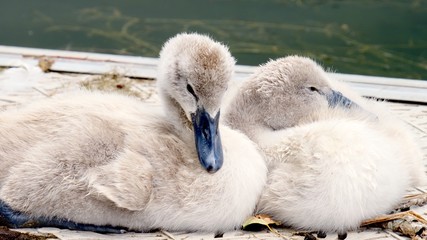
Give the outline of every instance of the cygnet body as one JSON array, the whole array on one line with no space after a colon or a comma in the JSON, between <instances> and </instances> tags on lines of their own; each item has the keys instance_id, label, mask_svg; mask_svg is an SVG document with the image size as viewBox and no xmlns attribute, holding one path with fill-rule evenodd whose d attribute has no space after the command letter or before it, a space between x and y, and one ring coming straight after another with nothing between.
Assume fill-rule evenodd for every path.
<instances>
[{"instance_id":1,"label":"cygnet body","mask_svg":"<svg viewBox=\"0 0 427 240\"><path fill-rule=\"evenodd\" d=\"M205 36L196 34L179 34L165 44L161 53L158 80L166 111L162 113L131 97L110 93L83 92L41 101L21 108L0 113L0 198L7 206L2 214L11 220L9 208L34 220L42 219L50 226L49 219L60 219L81 224L106 225L140 231L159 229L189 231L206 231L221 232L239 227L243 220L251 215L266 180L266 165L255 144L244 135L225 126L218 126L219 105L232 73L234 62L226 47ZM219 133L223 136L222 146ZM12 226L20 225L12 222Z\"/></svg>"},{"instance_id":2,"label":"cygnet body","mask_svg":"<svg viewBox=\"0 0 427 240\"><path fill-rule=\"evenodd\" d=\"M271 61L259 68L239 89L225 112L225 120L232 128L239 129L260 145L266 156L269 170L267 184L257 206L257 212L268 214L287 225L306 230L344 233L357 228L363 220L385 213L393 208L403 196L408 187L425 182L425 174L420 151L408 129L400 122L374 105L381 104L376 102L367 102L342 84L333 82L319 65L307 58L292 56ZM346 97L347 93L356 99Z\"/></svg>"}]
</instances>

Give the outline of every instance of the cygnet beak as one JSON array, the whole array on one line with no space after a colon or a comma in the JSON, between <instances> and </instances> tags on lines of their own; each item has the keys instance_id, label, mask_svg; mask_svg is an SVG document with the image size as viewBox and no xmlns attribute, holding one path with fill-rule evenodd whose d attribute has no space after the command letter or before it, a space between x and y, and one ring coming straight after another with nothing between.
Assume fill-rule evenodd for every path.
<instances>
[{"instance_id":1,"label":"cygnet beak","mask_svg":"<svg viewBox=\"0 0 427 240\"><path fill-rule=\"evenodd\" d=\"M355 103L346 97L340 92L338 91L332 90L332 91L326 94L326 97L330 107L335 107L339 106L347 108L350 108L357 104L355 104Z\"/></svg>"},{"instance_id":2,"label":"cygnet beak","mask_svg":"<svg viewBox=\"0 0 427 240\"><path fill-rule=\"evenodd\" d=\"M213 173L217 171L222 167L223 163L223 152L222 147L221 140L218 127L219 123L220 111L216 115L213 119L208 112L202 107L198 107L195 113L191 114L195 136L196 147L198 155L199 160L201 164L208 172Z\"/></svg>"},{"instance_id":3,"label":"cygnet beak","mask_svg":"<svg viewBox=\"0 0 427 240\"><path fill-rule=\"evenodd\" d=\"M374 114L368 111L361 107L357 104L343 95L341 92L332 90L329 92L331 93L325 94L328 101L329 107L333 108L336 107L343 107L347 109L354 109L365 112L370 118L370 119L374 121L378 121L378 117Z\"/></svg>"}]
</instances>

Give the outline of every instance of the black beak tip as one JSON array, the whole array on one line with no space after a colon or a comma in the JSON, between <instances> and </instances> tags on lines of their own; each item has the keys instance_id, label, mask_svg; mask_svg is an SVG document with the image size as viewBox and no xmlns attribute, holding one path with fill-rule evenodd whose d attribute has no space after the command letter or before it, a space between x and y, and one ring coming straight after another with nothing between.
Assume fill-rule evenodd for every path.
<instances>
[{"instance_id":1,"label":"black beak tip","mask_svg":"<svg viewBox=\"0 0 427 240\"><path fill-rule=\"evenodd\" d=\"M222 166L222 162L218 164L212 164L205 166L206 171L209 173L214 173L218 171Z\"/></svg>"},{"instance_id":2,"label":"black beak tip","mask_svg":"<svg viewBox=\"0 0 427 240\"><path fill-rule=\"evenodd\" d=\"M209 166L205 169L210 173L214 173L215 172L213 167L211 166Z\"/></svg>"}]
</instances>

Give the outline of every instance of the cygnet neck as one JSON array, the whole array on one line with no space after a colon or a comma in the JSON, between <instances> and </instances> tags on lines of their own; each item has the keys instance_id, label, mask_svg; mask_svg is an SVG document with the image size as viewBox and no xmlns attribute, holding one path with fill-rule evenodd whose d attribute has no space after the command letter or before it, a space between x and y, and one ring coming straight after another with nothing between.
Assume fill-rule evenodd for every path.
<instances>
[{"instance_id":1,"label":"cygnet neck","mask_svg":"<svg viewBox=\"0 0 427 240\"><path fill-rule=\"evenodd\" d=\"M160 94L162 97L164 109L165 114L167 118L173 125L177 133L184 141L189 142L194 142L194 134L192 128L192 124L190 120L186 117L186 113L178 102L167 93L161 90Z\"/></svg>"},{"instance_id":2,"label":"cygnet neck","mask_svg":"<svg viewBox=\"0 0 427 240\"><path fill-rule=\"evenodd\" d=\"M257 124L257 121L246 111L247 109L236 107L238 106L229 106L225 115L224 116L224 123L233 129L234 129L238 130L243 133L247 136L253 141L256 142L257 138L257 135L262 131L262 127ZM238 102L234 102L233 104L237 103Z\"/></svg>"}]
</instances>

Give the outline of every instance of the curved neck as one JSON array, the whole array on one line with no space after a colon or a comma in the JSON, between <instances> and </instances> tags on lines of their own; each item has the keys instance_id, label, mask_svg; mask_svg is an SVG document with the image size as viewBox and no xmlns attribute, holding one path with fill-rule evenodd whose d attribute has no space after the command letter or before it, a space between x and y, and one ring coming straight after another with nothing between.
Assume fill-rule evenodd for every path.
<instances>
[{"instance_id":1,"label":"curved neck","mask_svg":"<svg viewBox=\"0 0 427 240\"><path fill-rule=\"evenodd\" d=\"M257 124L257 120L253 118L247 109L241 108L239 106L236 102L232 102L227 108L223 118L223 122L232 129L237 130L243 133L251 139L252 141L257 142L259 134L262 128Z\"/></svg>"},{"instance_id":2,"label":"curved neck","mask_svg":"<svg viewBox=\"0 0 427 240\"><path fill-rule=\"evenodd\" d=\"M164 112L166 116L170 121L174 125L175 129L182 139L186 141L194 141L194 136L192 124L188 119L184 111L179 103L173 98L169 95L165 93L160 93L163 101Z\"/></svg>"}]
</instances>

